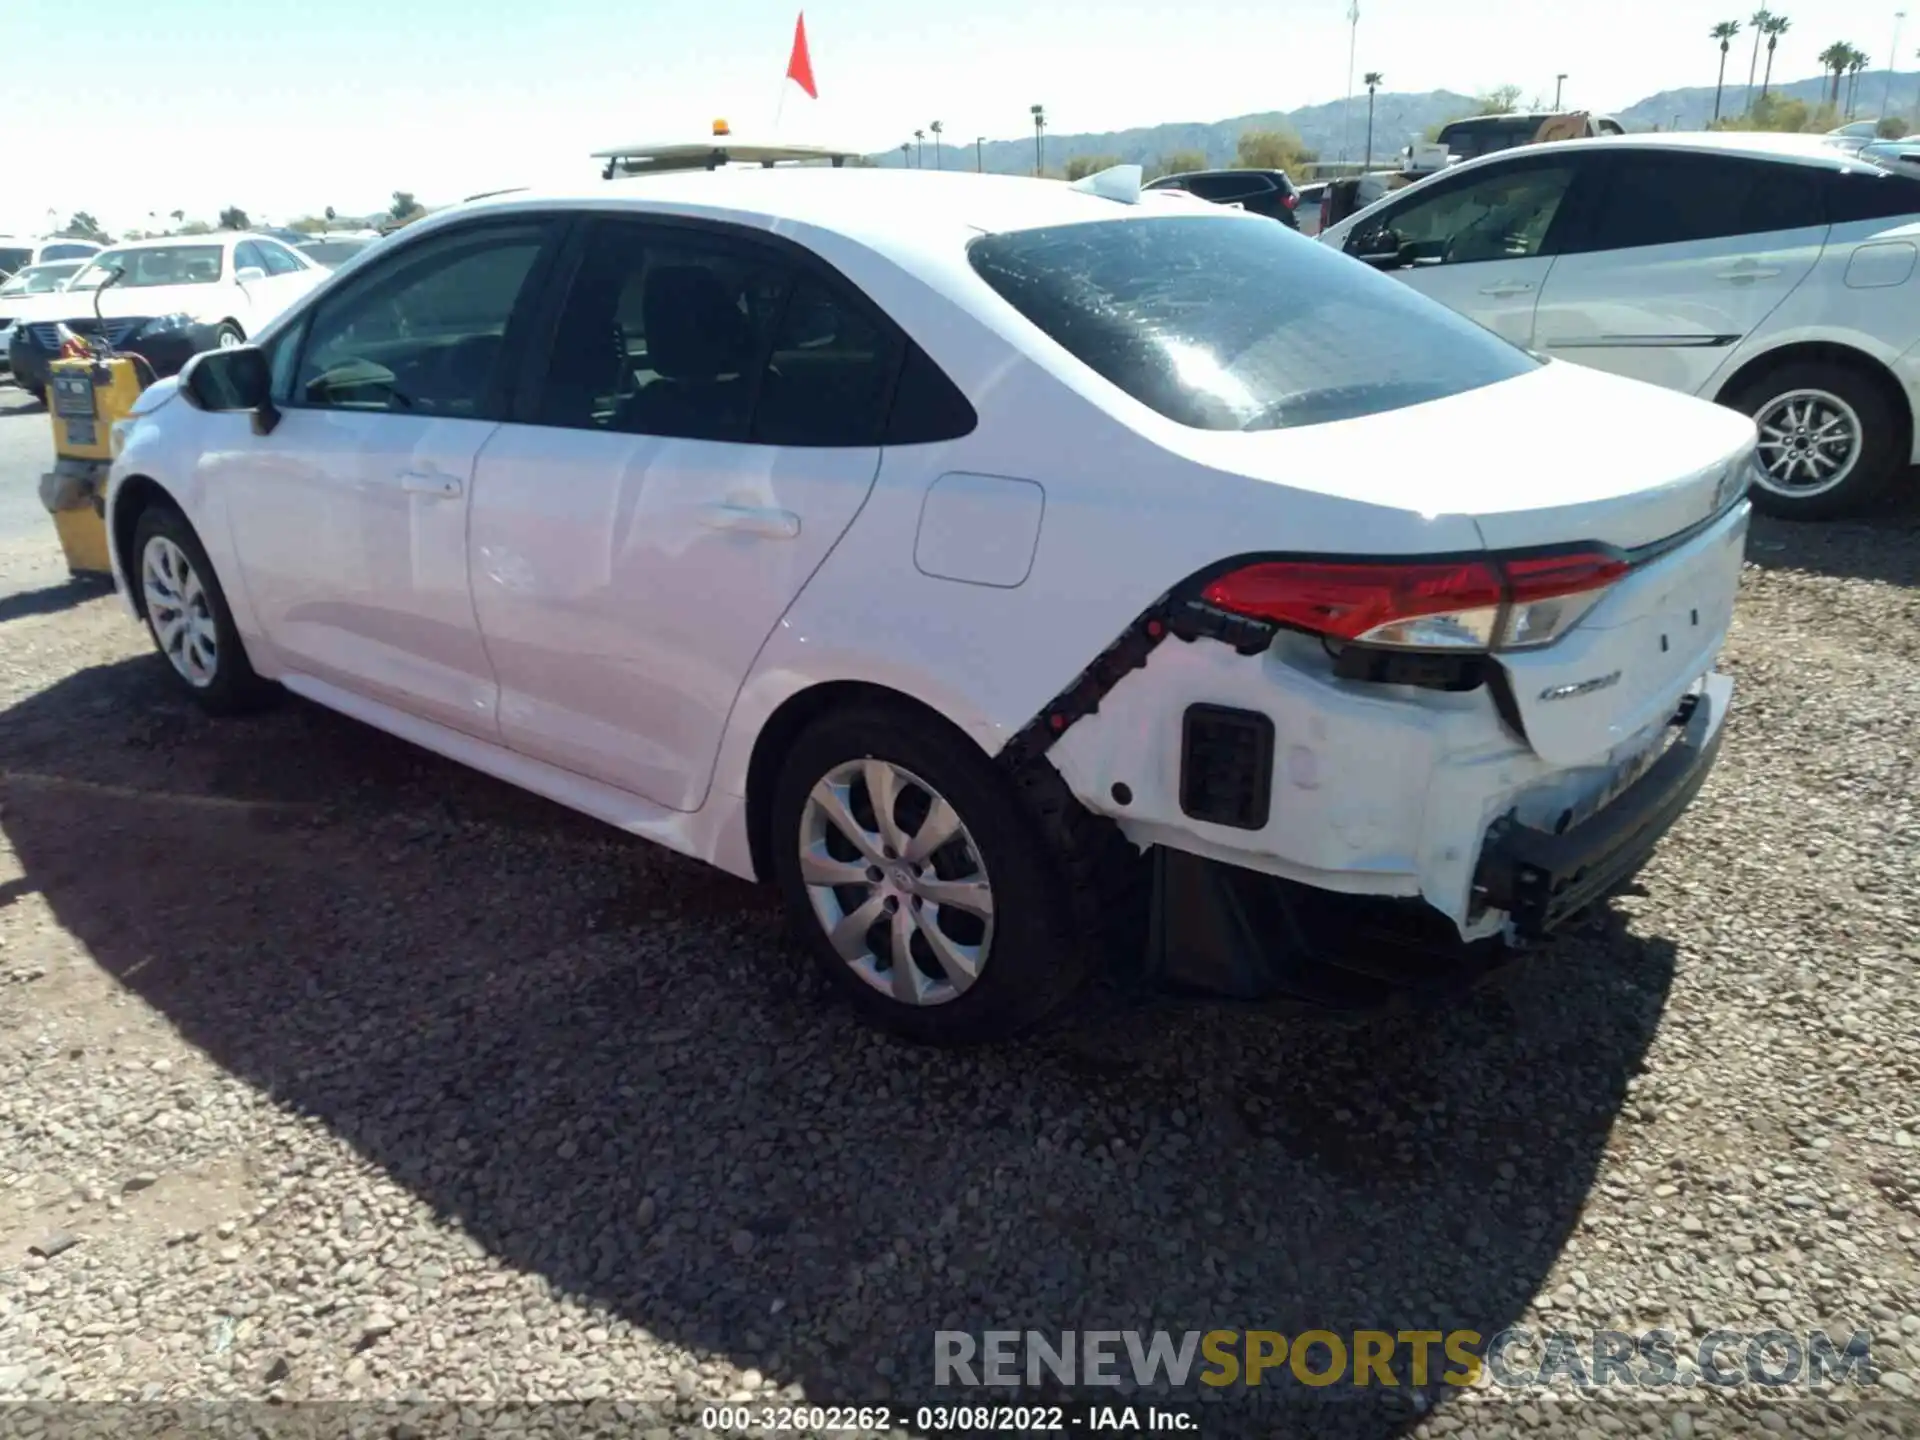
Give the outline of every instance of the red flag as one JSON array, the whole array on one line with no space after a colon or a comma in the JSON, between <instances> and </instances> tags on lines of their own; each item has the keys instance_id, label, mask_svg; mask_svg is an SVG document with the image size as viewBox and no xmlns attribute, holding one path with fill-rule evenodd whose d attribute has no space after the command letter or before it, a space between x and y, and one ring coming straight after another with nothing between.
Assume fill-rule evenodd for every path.
<instances>
[{"instance_id":1,"label":"red flag","mask_svg":"<svg viewBox=\"0 0 1920 1440\"><path fill-rule=\"evenodd\" d=\"M811 64L804 22L804 11L797 18L792 50L786 74L788 78L794 81L812 98L817 99L818 93Z\"/></svg>"}]
</instances>

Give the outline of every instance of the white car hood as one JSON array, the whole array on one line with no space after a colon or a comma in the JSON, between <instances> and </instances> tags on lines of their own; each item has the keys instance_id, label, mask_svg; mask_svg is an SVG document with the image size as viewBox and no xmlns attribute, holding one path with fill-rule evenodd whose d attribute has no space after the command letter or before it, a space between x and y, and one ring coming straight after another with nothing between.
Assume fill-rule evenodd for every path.
<instances>
[{"instance_id":1,"label":"white car hood","mask_svg":"<svg viewBox=\"0 0 1920 1440\"><path fill-rule=\"evenodd\" d=\"M1552 362L1520 377L1439 400L1348 421L1251 433L1181 430L1176 447L1203 464L1306 491L1422 516L1460 515L1472 519L1491 550L1582 540L1632 548L1665 539L1701 521L1716 508L1719 485L1731 461L1743 460L1756 438L1750 418L1696 398L1564 362Z\"/></svg>"},{"instance_id":2,"label":"white car hood","mask_svg":"<svg viewBox=\"0 0 1920 1440\"><path fill-rule=\"evenodd\" d=\"M99 314L104 318L147 317L186 312L198 319L218 320L227 301L228 287L218 284L134 287L129 290L111 286L102 294L92 291L63 291L43 296L29 297L31 309L23 308L17 318L37 322L93 318L97 298Z\"/></svg>"}]
</instances>

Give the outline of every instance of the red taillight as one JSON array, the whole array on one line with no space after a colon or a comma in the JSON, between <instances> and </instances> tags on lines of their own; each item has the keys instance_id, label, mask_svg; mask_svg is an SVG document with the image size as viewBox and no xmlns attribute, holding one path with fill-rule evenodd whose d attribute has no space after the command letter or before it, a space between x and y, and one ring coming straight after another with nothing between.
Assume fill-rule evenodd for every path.
<instances>
[{"instance_id":1,"label":"red taillight","mask_svg":"<svg viewBox=\"0 0 1920 1440\"><path fill-rule=\"evenodd\" d=\"M1579 551L1569 553L1511 557L1502 562L1509 598L1516 604L1605 588L1625 575L1630 568L1624 559L1611 553L1595 551Z\"/></svg>"},{"instance_id":2,"label":"red taillight","mask_svg":"<svg viewBox=\"0 0 1920 1440\"><path fill-rule=\"evenodd\" d=\"M1299 201L1298 193L1289 192L1282 201L1286 209L1292 210L1296 208Z\"/></svg>"},{"instance_id":3,"label":"red taillight","mask_svg":"<svg viewBox=\"0 0 1920 1440\"><path fill-rule=\"evenodd\" d=\"M1210 581L1201 594L1205 602L1220 609L1343 641L1405 649L1513 649L1546 645L1572 627L1629 566L1610 550L1592 550L1469 560L1362 563L1273 561L1254 563Z\"/></svg>"}]
</instances>

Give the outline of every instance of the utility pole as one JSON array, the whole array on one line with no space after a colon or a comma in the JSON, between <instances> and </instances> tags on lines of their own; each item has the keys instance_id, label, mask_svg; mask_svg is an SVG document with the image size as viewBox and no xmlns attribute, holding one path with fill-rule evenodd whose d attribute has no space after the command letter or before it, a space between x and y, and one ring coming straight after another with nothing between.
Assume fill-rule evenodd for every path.
<instances>
[{"instance_id":1,"label":"utility pole","mask_svg":"<svg viewBox=\"0 0 1920 1440\"><path fill-rule=\"evenodd\" d=\"M1879 118L1885 121L1889 111L1894 74L1898 61L1890 58L1886 85L1883 94L1883 102ZM1896 10L1894 14L1893 40L1889 53L1890 57L1897 57L1900 33L1906 14L1905 10Z\"/></svg>"},{"instance_id":2,"label":"utility pole","mask_svg":"<svg viewBox=\"0 0 1920 1440\"><path fill-rule=\"evenodd\" d=\"M1035 134L1035 177L1044 176L1044 148L1043 135L1046 123L1044 105L1034 104L1030 108Z\"/></svg>"},{"instance_id":3,"label":"utility pole","mask_svg":"<svg viewBox=\"0 0 1920 1440\"><path fill-rule=\"evenodd\" d=\"M1564 81L1568 77L1566 73L1558 73L1556 77L1556 87L1554 105L1555 112L1560 113L1562 105L1562 97Z\"/></svg>"},{"instance_id":4,"label":"utility pole","mask_svg":"<svg viewBox=\"0 0 1920 1440\"><path fill-rule=\"evenodd\" d=\"M1350 27L1350 45L1345 106L1343 110L1343 125L1340 160L1344 163L1350 158L1351 111L1354 87L1355 60L1357 45L1357 27L1359 19L1359 9L1358 0L1350 0L1347 16Z\"/></svg>"},{"instance_id":5,"label":"utility pole","mask_svg":"<svg viewBox=\"0 0 1920 1440\"><path fill-rule=\"evenodd\" d=\"M976 137L975 145L976 149L976 173L983 173L983 151L984 137Z\"/></svg>"}]
</instances>

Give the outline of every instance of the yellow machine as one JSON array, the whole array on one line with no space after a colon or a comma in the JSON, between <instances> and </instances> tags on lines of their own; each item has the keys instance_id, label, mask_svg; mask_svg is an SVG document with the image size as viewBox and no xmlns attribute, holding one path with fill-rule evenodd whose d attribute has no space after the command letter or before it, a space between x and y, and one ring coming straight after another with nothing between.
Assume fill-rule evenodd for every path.
<instances>
[{"instance_id":1,"label":"yellow machine","mask_svg":"<svg viewBox=\"0 0 1920 1440\"><path fill-rule=\"evenodd\" d=\"M111 559L104 519L106 484L112 457L112 439L115 423L126 418L146 384L138 358L112 354L62 357L51 364L48 394L55 453L55 468L41 477L41 501L51 515L71 574L78 578L111 576Z\"/></svg>"}]
</instances>

